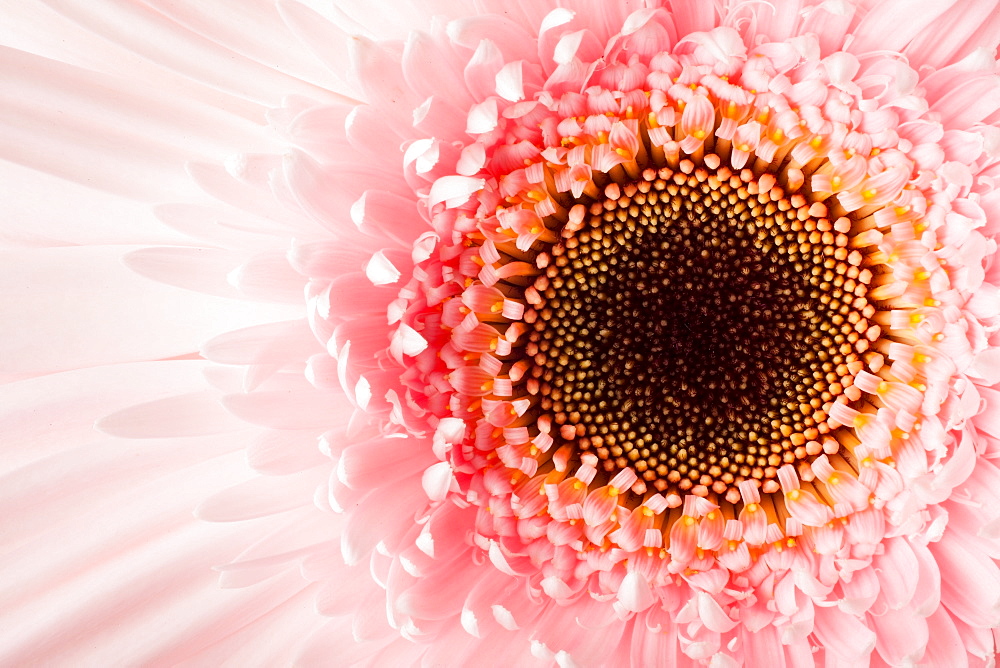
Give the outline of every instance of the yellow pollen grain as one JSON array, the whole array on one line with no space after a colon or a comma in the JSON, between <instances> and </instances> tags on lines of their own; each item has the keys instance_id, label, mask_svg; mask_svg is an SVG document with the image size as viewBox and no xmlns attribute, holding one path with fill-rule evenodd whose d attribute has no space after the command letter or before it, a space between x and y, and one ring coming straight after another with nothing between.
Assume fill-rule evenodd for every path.
<instances>
[{"instance_id":1,"label":"yellow pollen grain","mask_svg":"<svg viewBox=\"0 0 1000 668\"><path fill-rule=\"evenodd\" d=\"M920 270L914 273L914 279L920 281L926 280L930 275L928 271L924 270Z\"/></svg>"},{"instance_id":2,"label":"yellow pollen grain","mask_svg":"<svg viewBox=\"0 0 1000 668\"><path fill-rule=\"evenodd\" d=\"M703 139L707 136L706 135L705 131L701 130L696 130L693 134L693 136L697 139Z\"/></svg>"},{"instance_id":3,"label":"yellow pollen grain","mask_svg":"<svg viewBox=\"0 0 1000 668\"><path fill-rule=\"evenodd\" d=\"M909 320L911 325L917 325L921 323L924 319L923 315L918 313L910 314Z\"/></svg>"},{"instance_id":4,"label":"yellow pollen grain","mask_svg":"<svg viewBox=\"0 0 1000 668\"><path fill-rule=\"evenodd\" d=\"M643 507L642 512L642 514L646 517L653 517L655 513L654 512L651 508L647 507Z\"/></svg>"},{"instance_id":5,"label":"yellow pollen grain","mask_svg":"<svg viewBox=\"0 0 1000 668\"><path fill-rule=\"evenodd\" d=\"M840 479L839 475L835 473L831 475L827 481L827 484L832 485L837 485L840 483Z\"/></svg>"},{"instance_id":6,"label":"yellow pollen grain","mask_svg":"<svg viewBox=\"0 0 1000 668\"><path fill-rule=\"evenodd\" d=\"M787 496L790 500L794 501L798 500L801 496L801 490L795 489L788 492Z\"/></svg>"},{"instance_id":7,"label":"yellow pollen grain","mask_svg":"<svg viewBox=\"0 0 1000 668\"><path fill-rule=\"evenodd\" d=\"M620 494L620 490L619 490L615 487L609 485L608 490L608 495L611 497L616 497Z\"/></svg>"},{"instance_id":8,"label":"yellow pollen grain","mask_svg":"<svg viewBox=\"0 0 1000 668\"><path fill-rule=\"evenodd\" d=\"M822 145L823 141L822 137L816 136L809 143L811 147L815 149L819 149Z\"/></svg>"},{"instance_id":9,"label":"yellow pollen grain","mask_svg":"<svg viewBox=\"0 0 1000 668\"><path fill-rule=\"evenodd\" d=\"M689 527L695 524L696 521L694 517L689 516L685 516L683 521L684 521L685 526Z\"/></svg>"},{"instance_id":10,"label":"yellow pollen grain","mask_svg":"<svg viewBox=\"0 0 1000 668\"><path fill-rule=\"evenodd\" d=\"M584 488L585 484L581 481L577 480L573 482L573 486L574 490L578 491Z\"/></svg>"},{"instance_id":11,"label":"yellow pollen grain","mask_svg":"<svg viewBox=\"0 0 1000 668\"><path fill-rule=\"evenodd\" d=\"M878 193L877 189L869 189L862 192L862 195L865 200L870 200L874 198Z\"/></svg>"},{"instance_id":12,"label":"yellow pollen grain","mask_svg":"<svg viewBox=\"0 0 1000 668\"><path fill-rule=\"evenodd\" d=\"M759 506L755 503L751 503L746 506L746 511L750 513L752 513L756 512L759 508Z\"/></svg>"},{"instance_id":13,"label":"yellow pollen grain","mask_svg":"<svg viewBox=\"0 0 1000 668\"><path fill-rule=\"evenodd\" d=\"M883 381L879 383L876 392L879 394L885 394L890 389L890 385L887 381Z\"/></svg>"}]
</instances>

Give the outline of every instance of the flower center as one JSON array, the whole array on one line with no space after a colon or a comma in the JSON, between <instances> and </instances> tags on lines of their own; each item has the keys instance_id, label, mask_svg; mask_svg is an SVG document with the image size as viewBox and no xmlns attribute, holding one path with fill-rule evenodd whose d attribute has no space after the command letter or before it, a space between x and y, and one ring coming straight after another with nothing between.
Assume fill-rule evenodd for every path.
<instances>
[{"instance_id":1,"label":"flower center","mask_svg":"<svg viewBox=\"0 0 1000 668\"><path fill-rule=\"evenodd\" d=\"M925 208L906 185L912 170L901 154L839 133L831 122L811 122L770 94L761 96L711 80L707 89L693 83L660 90L625 92L613 103L591 90L593 110L576 93L545 101L553 114L517 124L529 140L511 136L493 147L489 167L480 177L448 176L435 183L436 226L447 232L401 297L412 305L393 345L405 354L408 337L424 340L410 386L440 408L436 447L448 458L463 500L483 507L497 536L537 537L539 531L587 556L588 546L659 549L682 569L706 549L739 571L751 560L747 546L790 544L804 531L870 508L873 477L892 465L893 450L918 429L928 349L911 331L922 319L912 304L931 303L929 271L900 268Z\"/></svg>"},{"instance_id":2,"label":"flower center","mask_svg":"<svg viewBox=\"0 0 1000 668\"><path fill-rule=\"evenodd\" d=\"M609 475L629 467L655 490L739 495L736 485L744 479L776 480L778 467L819 453L819 437L830 432L826 410L843 390L852 366L868 348L869 316L875 312L864 297L860 253L847 252L848 237L824 216L825 206L810 206L802 195L787 197L773 176L696 167L687 160L677 169L646 169L638 181L605 187L604 198L588 199L584 227L550 250L551 260L532 286L540 297L524 318L533 328L529 340L541 409L551 414L563 439L574 442L579 452L594 452Z\"/></svg>"}]
</instances>

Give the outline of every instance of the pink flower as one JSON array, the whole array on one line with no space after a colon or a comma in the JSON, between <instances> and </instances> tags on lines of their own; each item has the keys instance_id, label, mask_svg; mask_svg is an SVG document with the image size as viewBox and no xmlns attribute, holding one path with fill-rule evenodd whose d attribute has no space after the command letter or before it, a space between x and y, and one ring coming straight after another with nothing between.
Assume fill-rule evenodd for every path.
<instances>
[{"instance_id":1,"label":"pink flower","mask_svg":"<svg viewBox=\"0 0 1000 668\"><path fill-rule=\"evenodd\" d=\"M745 666L995 665L1000 619L1000 278L996 239L1000 232L1000 87L996 1L938 4L913 0L617 3L388 3L311 8L298 2L200 5L150 0L79 9L41 2L6 8L5 182L10 186L4 258L4 556L2 664Z\"/></svg>"}]
</instances>

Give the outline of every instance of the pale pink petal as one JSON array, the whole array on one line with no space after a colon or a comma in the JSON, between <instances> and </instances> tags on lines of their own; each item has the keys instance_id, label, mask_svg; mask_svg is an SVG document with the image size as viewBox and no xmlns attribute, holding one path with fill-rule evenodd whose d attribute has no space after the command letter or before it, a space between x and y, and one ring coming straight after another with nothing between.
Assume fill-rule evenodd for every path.
<instances>
[{"instance_id":1,"label":"pale pink petal","mask_svg":"<svg viewBox=\"0 0 1000 668\"><path fill-rule=\"evenodd\" d=\"M878 50L901 50L927 26L931 25L953 2L931 2L927 0L888 0L871 8L863 17L854 32L854 39L848 47L849 52L857 54ZM890 24L896 28L888 31L884 28Z\"/></svg>"},{"instance_id":2,"label":"pale pink petal","mask_svg":"<svg viewBox=\"0 0 1000 668\"><path fill-rule=\"evenodd\" d=\"M238 326L269 320L282 310L175 291L131 273L119 261L128 249L113 247L76 248L68 247L2 255L2 263L11 272L17 271L17 278L5 277L4 290L7 297L0 311L5 371L51 371L118 361L133 361L162 358L193 352L200 340ZM168 321L172 312L187 312L191 325L182 328L170 326ZM88 297L113 289L111 299L91 302ZM17 325L29 318L37 324L32 331ZM67 331L75 331L75 337L65 338Z\"/></svg>"},{"instance_id":3,"label":"pale pink petal","mask_svg":"<svg viewBox=\"0 0 1000 668\"><path fill-rule=\"evenodd\" d=\"M890 665L897 665L918 661L924 654L929 637L928 623L924 618L911 609L903 608L898 610L888 611L883 615L872 615L871 620L877 635L876 648L880 656Z\"/></svg>"},{"instance_id":4,"label":"pale pink petal","mask_svg":"<svg viewBox=\"0 0 1000 668\"><path fill-rule=\"evenodd\" d=\"M309 498L301 498L289 493L293 490L317 485L320 479L315 471L306 471L301 473L278 477L257 478L225 490L206 499L195 511L199 518L212 522L226 522L255 518L287 511L312 502Z\"/></svg>"},{"instance_id":5,"label":"pale pink petal","mask_svg":"<svg viewBox=\"0 0 1000 668\"><path fill-rule=\"evenodd\" d=\"M197 436L232 431L244 426L242 422L223 410L215 394L208 392L199 392L170 397L130 407L102 418L95 424L96 428L107 434L123 438L154 438L180 436ZM177 421L177 415L185 415L185 421Z\"/></svg>"},{"instance_id":6,"label":"pale pink petal","mask_svg":"<svg viewBox=\"0 0 1000 668\"><path fill-rule=\"evenodd\" d=\"M329 97L329 93L318 87L309 85L270 66L263 66L230 50L213 39L206 39L175 22L158 19L158 13L139 7L124 6L105 2L92 5L85 9L58 5L58 11L86 28L115 42L145 58L215 87L261 101L275 103L279 100L272 91L282 90L286 93L300 93ZM265 24L273 29L279 24L276 20Z\"/></svg>"},{"instance_id":7,"label":"pale pink petal","mask_svg":"<svg viewBox=\"0 0 1000 668\"><path fill-rule=\"evenodd\" d=\"M1000 615L1000 571L994 561L985 555L969 551L965 546L946 540L927 546L938 561L941 572L941 602L954 616L974 626L982 627L995 626Z\"/></svg>"},{"instance_id":8,"label":"pale pink petal","mask_svg":"<svg viewBox=\"0 0 1000 668\"><path fill-rule=\"evenodd\" d=\"M834 653L843 661L866 661L869 654L874 650L877 640L876 634L868 628L855 616L840 611L835 608L820 608L816 610L815 623L815 632L828 653Z\"/></svg>"}]
</instances>

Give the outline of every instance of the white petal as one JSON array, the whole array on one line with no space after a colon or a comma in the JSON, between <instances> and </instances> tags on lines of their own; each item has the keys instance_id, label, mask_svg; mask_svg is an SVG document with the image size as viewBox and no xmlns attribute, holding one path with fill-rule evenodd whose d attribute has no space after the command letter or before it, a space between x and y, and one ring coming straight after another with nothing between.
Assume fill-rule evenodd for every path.
<instances>
[{"instance_id":1,"label":"white petal","mask_svg":"<svg viewBox=\"0 0 1000 668\"><path fill-rule=\"evenodd\" d=\"M456 207L465 203L471 195L485 187L485 179L460 176L445 176L435 181L430 190L429 201L430 207L445 201L447 207Z\"/></svg>"},{"instance_id":2,"label":"white petal","mask_svg":"<svg viewBox=\"0 0 1000 668\"><path fill-rule=\"evenodd\" d=\"M431 501L441 501L446 497L453 483L454 479L453 471L449 462L439 462L425 469L422 478L422 484L425 492Z\"/></svg>"}]
</instances>

